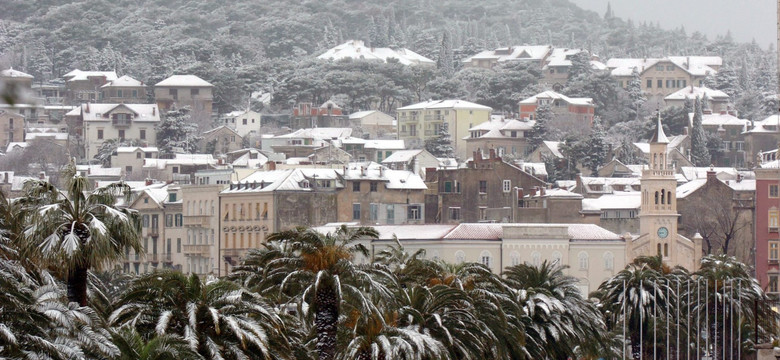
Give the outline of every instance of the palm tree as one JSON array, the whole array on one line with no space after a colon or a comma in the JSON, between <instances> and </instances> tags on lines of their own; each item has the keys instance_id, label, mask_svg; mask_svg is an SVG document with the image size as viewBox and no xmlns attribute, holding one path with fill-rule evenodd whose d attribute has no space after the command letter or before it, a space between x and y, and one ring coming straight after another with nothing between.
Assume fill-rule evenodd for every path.
<instances>
[{"instance_id":1,"label":"palm tree","mask_svg":"<svg viewBox=\"0 0 780 360\"><path fill-rule=\"evenodd\" d=\"M171 334L157 335L147 342L135 329L124 327L114 334L114 342L121 348L121 356L116 360L179 360L183 359L202 360L205 358L191 349L188 343L183 338Z\"/></svg>"},{"instance_id":2,"label":"palm tree","mask_svg":"<svg viewBox=\"0 0 780 360\"><path fill-rule=\"evenodd\" d=\"M20 204L23 202L7 198L4 192L0 191L0 258L11 259L22 261L27 258L23 254L19 254L20 245L19 239L24 229L25 222L24 217L24 213Z\"/></svg>"},{"instance_id":3,"label":"palm tree","mask_svg":"<svg viewBox=\"0 0 780 360\"><path fill-rule=\"evenodd\" d=\"M532 321L531 326L526 330L529 341L529 352L533 355L554 358L574 357L577 347L603 343L606 327L598 310L594 304L583 297L577 286L579 281L575 278L564 274L564 267L544 261L539 267L522 264L510 267L505 270L504 275L507 285L514 290L514 299L525 311Z\"/></svg>"},{"instance_id":4,"label":"palm tree","mask_svg":"<svg viewBox=\"0 0 780 360\"><path fill-rule=\"evenodd\" d=\"M100 269L122 259L126 248L131 248L140 253L142 249L138 234L140 227L137 214L134 210L116 206L120 197L129 199L130 189L126 184L118 183L91 190L87 178L82 176L68 177L66 191L59 190L51 183L44 181L31 181L25 184L25 195L30 199L26 209L29 215L29 223L24 232L24 237L29 243L28 250L36 259L62 273L68 285L68 299L83 306L87 305L88 270ZM71 173L75 172L71 166Z\"/></svg>"},{"instance_id":5,"label":"palm tree","mask_svg":"<svg viewBox=\"0 0 780 360\"><path fill-rule=\"evenodd\" d=\"M279 242L291 250L269 264L272 269L266 272L268 278L277 278L280 274L284 275L277 287L281 292L293 299L297 300L302 311L307 306L306 315L314 315L314 328L317 336L316 349L320 360L332 360L336 357L338 340L338 323L343 300L363 312L373 307L372 303L367 294L384 298L392 298L392 294L385 284L392 281L392 275L386 268L378 266L356 266L352 261L355 253L368 257L368 250L357 240L377 238L378 234L373 228L361 227L352 229L342 226L332 233L322 234L311 229L301 228L271 234L268 238L268 242Z\"/></svg>"},{"instance_id":6,"label":"palm tree","mask_svg":"<svg viewBox=\"0 0 780 360\"><path fill-rule=\"evenodd\" d=\"M205 285L195 274L187 276L175 271L160 271L141 276L130 284L117 303L117 308L108 320L114 325L134 327L144 338L151 338L156 335L176 335L186 340L190 348L209 359L240 359L255 354L262 358L290 358L291 346L286 336L287 330L276 310L257 294L253 294L235 283L223 280L208 281Z\"/></svg>"}]
</instances>

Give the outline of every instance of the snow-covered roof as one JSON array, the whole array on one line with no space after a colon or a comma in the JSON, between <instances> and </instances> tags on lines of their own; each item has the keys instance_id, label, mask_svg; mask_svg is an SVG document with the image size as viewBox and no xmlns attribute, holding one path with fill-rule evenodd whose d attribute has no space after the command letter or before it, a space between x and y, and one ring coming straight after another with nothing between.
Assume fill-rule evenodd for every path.
<instances>
[{"instance_id":1,"label":"snow-covered roof","mask_svg":"<svg viewBox=\"0 0 780 360\"><path fill-rule=\"evenodd\" d=\"M222 193L262 192L283 191L303 191L307 192L312 191L312 187L306 185L315 180L330 180L335 181L337 187L342 187L336 170L330 169L297 168L291 169L267 171L257 171L238 182L233 182L230 188L223 190Z\"/></svg>"},{"instance_id":2,"label":"snow-covered roof","mask_svg":"<svg viewBox=\"0 0 780 360\"><path fill-rule=\"evenodd\" d=\"M538 198L542 197L553 198L561 198L582 199L583 195L570 191L566 189L558 188L548 189L544 191L544 196L541 192L537 192L533 195L528 194L523 197L525 198Z\"/></svg>"},{"instance_id":3,"label":"snow-covered roof","mask_svg":"<svg viewBox=\"0 0 780 360\"><path fill-rule=\"evenodd\" d=\"M127 75L123 76L115 80L111 81L100 87L102 88L119 87L140 87L144 86L143 82L135 79Z\"/></svg>"},{"instance_id":4,"label":"snow-covered roof","mask_svg":"<svg viewBox=\"0 0 780 360\"><path fill-rule=\"evenodd\" d=\"M202 135L206 135L210 134L215 133L221 130L225 130L231 132L240 137L241 137L236 130L226 125L222 125L215 128L209 130L202 133Z\"/></svg>"},{"instance_id":5,"label":"snow-covered roof","mask_svg":"<svg viewBox=\"0 0 780 360\"><path fill-rule=\"evenodd\" d=\"M17 70L12 69L14 68L11 68L0 71L0 77L7 78L28 78L30 79L35 78L31 75Z\"/></svg>"},{"instance_id":6,"label":"snow-covered roof","mask_svg":"<svg viewBox=\"0 0 780 360\"><path fill-rule=\"evenodd\" d=\"M690 74L696 76L704 76L709 73L714 75L717 71L712 67L721 67L723 58L715 56L671 56L663 58L646 58L642 59L636 58L614 58L608 60L606 66L610 69L613 76L631 76L634 68L640 73L661 63L666 64L672 63Z\"/></svg>"},{"instance_id":7,"label":"snow-covered roof","mask_svg":"<svg viewBox=\"0 0 780 360\"><path fill-rule=\"evenodd\" d=\"M463 62L472 62L472 60L483 60L485 59L494 60L498 62L517 61L522 61L533 60L540 61L544 59L550 54L553 49L551 45L537 45L535 46L517 46L498 48L494 50L486 50L463 60Z\"/></svg>"},{"instance_id":8,"label":"snow-covered roof","mask_svg":"<svg viewBox=\"0 0 780 360\"><path fill-rule=\"evenodd\" d=\"M274 136L274 138L289 139L300 139L333 140L347 138L351 136L352 132L352 128L330 128L322 127L320 128L313 128L299 129L291 133L282 135Z\"/></svg>"},{"instance_id":9,"label":"snow-covered roof","mask_svg":"<svg viewBox=\"0 0 780 360\"><path fill-rule=\"evenodd\" d=\"M720 90L710 89L704 86L698 87L691 85L681 89L665 97L664 100L694 100L698 98L719 101L728 101L729 97L726 93Z\"/></svg>"},{"instance_id":10,"label":"snow-covered roof","mask_svg":"<svg viewBox=\"0 0 780 360\"><path fill-rule=\"evenodd\" d=\"M491 117L491 120L476 125L467 130L470 132L484 132L478 138L505 138L510 137L511 133L506 133L513 131L528 131L532 129L535 123L533 120L524 120L506 119L500 115L495 117ZM468 139L472 137L470 135L463 138Z\"/></svg>"},{"instance_id":11,"label":"snow-covered roof","mask_svg":"<svg viewBox=\"0 0 780 360\"><path fill-rule=\"evenodd\" d=\"M233 118L241 116L250 113L250 112L255 113L254 111L248 110L235 110L222 115L220 117L224 119L225 118Z\"/></svg>"},{"instance_id":12,"label":"snow-covered roof","mask_svg":"<svg viewBox=\"0 0 780 360\"><path fill-rule=\"evenodd\" d=\"M11 142L7 145L6 149L6 153L9 153L14 151L23 149L27 147L28 147L29 143L23 142Z\"/></svg>"},{"instance_id":13,"label":"snow-covered roof","mask_svg":"<svg viewBox=\"0 0 780 360\"><path fill-rule=\"evenodd\" d=\"M780 128L780 115L772 115L762 120L756 121L753 122L753 128L744 133L777 133Z\"/></svg>"},{"instance_id":14,"label":"snow-covered roof","mask_svg":"<svg viewBox=\"0 0 780 360\"><path fill-rule=\"evenodd\" d=\"M521 168L524 171L528 173L537 177L542 176L549 176L546 170L546 166L544 163L528 162L524 162L522 163L517 163L517 166Z\"/></svg>"},{"instance_id":15,"label":"snow-covered roof","mask_svg":"<svg viewBox=\"0 0 780 360\"><path fill-rule=\"evenodd\" d=\"M367 111L361 111L355 112L349 115L349 119L360 119L367 116L378 112L377 110L369 110Z\"/></svg>"},{"instance_id":16,"label":"snow-covered roof","mask_svg":"<svg viewBox=\"0 0 780 360\"><path fill-rule=\"evenodd\" d=\"M414 157L422 153L423 149L415 149L413 150L402 150L394 152L393 154L382 161L382 163L407 163L411 161Z\"/></svg>"},{"instance_id":17,"label":"snow-covered roof","mask_svg":"<svg viewBox=\"0 0 780 360\"><path fill-rule=\"evenodd\" d=\"M65 132L27 132L25 135L25 141L31 141L40 138L45 138L57 140L63 140L63 141L68 139L69 134Z\"/></svg>"},{"instance_id":18,"label":"snow-covered roof","mask_svg":"<svg viewBox=\"0 0 780 360\"><path fill-rule=\"evenodd\" d=\"M720 112L722 113L706 114L702 114L702 126L716 126L720 127L725 126L739 126L743 127L743 131L748 129L751 123L750 120L745 119L741 119L733 115L726 112ZM693 120L694 113L689 113L689 120L691 124Z\"/></svg>"},{"instance_id":19,"label":"snow-covered roof","mask_svg":"<svg viewBox=\"0 0 780 360\"><path fill-rule=\"evenodd\" d=\"M120 177L122 173L122 168L107 168L100 165L76 165L76 170L79 172L83 172L90 176L105 176Z\"/></svg>"},{"instance_id":20,"label":"snow-covered roof","mask_svg":"<svg viewBox=\"0 0 780 360\"><path fill-rule=\"evenodd\" d=\"M168 165L191 166L198 166L217 165L217 160L210 154L175 154L174 159L168 159L148 158L144 159L144 168L156 168L161 170L166 168Z\"/></svg>"},{"instance_id":21,"label":"snow-covered roof","mask_svg":"<svg viewBox=\"0 0 780 360\"><path fill-rule=\"evenodd\" d=\"M345 171L341 170L336 170L347 180L372 180L385 182L385 188L390 189L419 190L423 190L427 189L424 180L418 175L410 171L398 170L391 170L384 166L373 162L367 163L351 163L347 166Z\"/></svg>"},{"instance_id":22,"label":"snow-covered roof","mask_svg":"<svg viewBox=\"0 0 780 360\"><path fill-rule=\"evenodd\" d=\"M155 84L155 86L166 87L212 87L212 84L202 79L195 75L173 75Z\"/></svg>"},{"instance_id":23,"label":"snow-covered roof","mask_svg":"<svg viewBox=\"0 0 780 360\"><path fill-rule=\"evenodd\" d=\"M621 209L639 209L641 205L641 192L618 192L613 194L606 194L596 198L587 198L582 200L582 211L597 211Z\"/></svg>"},{"instance_id":24,"label":"snow-covered roof","mask_svg":"<svg viewBox=\"0 0 780 360\"><path fill-rule=\"evenodd\" d=\"M24 184L28 181L34 181L41 180L37 177L36 177L13 175L11 182L11 191L19 191L23 190ZM49 182L49 176L45 175L43 180Z\"/></svg>"},{"instance_id":25,"label":"snow-covered roof","mask_svg":"<svg viewBox=\"0 0 780 360\"><path fill-rule=\"evenodd\" d=\"M435 65L434 61L412 51L408 49L401 48L397 49L388 48L366 47L363 41L357 40L350 40L328 50L316 58L326 60L340 60L344 59L365 60L370 60L386 62L390 59L397 59L400 64L407 65Z\"/></svg>"},{"instance_id":26,"label":"snow-covered roof","mask_svg":"<svg viewBox=\"0 0 780 360\"><path fill-rule=\"evenodd\" d=\"M125 147L118 147L116 150L117 153L131 153L137 151L135 150L140 150L144 152L145 153L155 153L159 152L159 151L157 147L137 147L127 146Z\"/></svg>"},{"instance_id":27,"label":"snow-covered roof","mask_svg":"<svg viewBox=\"0 0 780 360\"><path fill-rule=\"evenodd\" d=\"M690 167L684 166L680 168L680 172L687 180L706 179L708 171L714 171L719 179L726 180L735 180L739 176L742 178L754 178L754 174L751 172L740 171L735 168L729 167Z\"/></svg>"},{"instance_id":28,"label":"snow-covered roof","mask_svg":"<svg viewBox=\"0 0 780 360\"><path fill-rule=\"evenodd\" d=\"M90 77L105 77L107 81L113 81L118 78L116 72L112 71L83 71L76 69L62 76L69 82L72 81L84 81L89 80Z\"/></svg>"},{"instance_id":29,"label":"snow-covered roof","mask_svg":"<svg viewBox=\"0 0 780 360\"><path fill-rule=\"evenodd\" d=\"M564 157L562 153L560 152L559 147L562 143L563 142L551 141L543 141L543 144L551 151L554 156L558 158L562 158Z\"/></svg>"},{"instance_id":30,"label":"snow-covered roof","mask_svg":"<svg viewBox=\"0 0 780 360\"><path fill-rule=\"evenodd\" d=\"M571 98L562 94L558 93L554 91L549 90L540 93L533 96L520 101L520 104L536 104L540 100L561 100L569 104L575 105L590 106L594 106L592 98Z\"/></svg>"},{"instance_id":31,"label":"snow-covered roof","mask_svg":"<svg viewBox=\"0 0 780 360\"><path fill-rule=\"evenodd\" d=\"M266 164L270 160L266 156L259 151L255 149L250 149L249 151L235 159L232 163L233 167L255 168L259 168Z\"/></svg>"},{"instance_id":32,"label":"snow-covered roof","mask_svg":"<svg viewBox=\"0 0 780 360\"><path fill-rule=\"evenodd\" d=\"M401 241L408 240L440 240L456 227L456 225L438 224L426 224L424 225L381 225L372 227L378 232L378 240L393 240L394 237ZM326 225L313 228L314 230L324 234L333 233L338 229L340 224L326 224Z\"/></svg>"},{"instance_id":33,"label":"snow-covered roof","mask_svg":"<svg viewBox=\"0 0 780 360\"><path fill-rule=\"evenodd\" d=\"M401 150L405 149L405 145L404 140L397 140L389 139L385 140L369 139L365 139L353 137L349 137L340 140L341 145L358 145L362 144L366 149L391 150Z\"/></svg>"},{"instance_id":34,"label":"snow-covered roof","mask_svg":"<svg viewBox=\"0 0 780 360\"><path fill-rule=\"evenodd\" d=\"M649 142L651 144L655 143L658 144L669 144L669 140L665 134L661 121L660 113L657 119L656 128Z\"/></svg>"},{"instance_id":35,"label":"snow-covered roof","mask_svg":"<svg viewBox=\"0 0 780 360\"><path fill-rule=\"evenodd\" d=\"M126 108L138 115L131 120L135 122L160 122L160 112L156 104L121 104L111 103L105 104L91 103L87 103L67 113L66 116L75 116L82 115L84 122L95 121L112 121L107 115L114 110L120 108Z\"/></svg>"},{"instance_id":36,"label":"snow-covered roof","mask_svg":"<svg viewBox=\"0 0 780 360\"><path fill-rule=\"evenodd\" d=\"M586 177L582 176L580 181L589 193L609 193L626 192L637 191L634 187L639 187L641 183L639 178L629 177L622 178L604 177ZM601 186L601 190L594 190L593 185L597 186Z\"/></svg>"},{"instance_id":37,"label":"snow-covered roof","mask_svg":"<svg viewBox=\"0 0 780 360\"><path fill-rule=\"evenodd\" d=\"M462 109L485 110L493 111L491 107L486 106L463 100L430 100L398 108L396 109L401 111L408 110L442 109Z\"/></svg>"}]
</instances>

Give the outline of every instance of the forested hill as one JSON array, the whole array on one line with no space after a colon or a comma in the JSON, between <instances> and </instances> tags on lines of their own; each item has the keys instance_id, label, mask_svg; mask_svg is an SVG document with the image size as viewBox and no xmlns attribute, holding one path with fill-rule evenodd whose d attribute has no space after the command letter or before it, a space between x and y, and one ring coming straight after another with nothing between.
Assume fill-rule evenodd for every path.
<instances>
[{"instance_id":1,"label":"forested hill","mask_svg":"<svg viewBox=\"0 0 780 360\"><path fill-rule=\"evenodd\" d=\"M394 1L368 0L248 0L226 1L140 0L88 0L74 1L52 0L5 0L0 2L0 65L12 65L41 79L59 76L75 68L86 70L115 70L152 84L173 73L194 73L218 85L217 106L222 112L244 103L247 91L280 87L280 74L308 61L324 50L348 39L363 39L375 46L403 46L437 60L444 33L450 36L455 61L484 49L521 44L551 44L555 46L589 48L604 59L616 56L657 57L667 55L721 55L729 68L740 69L746 63L755 68L760 62L772 66L772 51L762 51L757 44L735 44L728 35L710 41L698 33L687 34L685 29L663 30L653 24L636 24L613 17L608 10L603 14L583 10L566 0L398 0ZM283 106L290 99L282 99Z\"/></svg>"}]
</instances>

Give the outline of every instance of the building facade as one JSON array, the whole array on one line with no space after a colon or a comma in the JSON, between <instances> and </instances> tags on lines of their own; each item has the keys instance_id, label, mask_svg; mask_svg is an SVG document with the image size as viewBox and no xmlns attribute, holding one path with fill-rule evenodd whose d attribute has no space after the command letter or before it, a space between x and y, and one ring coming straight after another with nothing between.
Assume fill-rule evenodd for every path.
<instances>
[{"instance_id":1,"label":"building facade","mask_svg":"<svg viewBox=\"0 0 780 360\"><path fill-rule=\"evenodd\" d=\"M156 144L156 127L160 120L160 115L156 104L93 104L87 103L67 114L72 115L83 125L82 137L84 142L85 155L87 159L92 159L98 152L105 141L110 140L115 140L119 141L130 140L136 141L142 144Z\"/></svg>"},{"instance_id":2,"label":"building facade","mask_svg":"<svg viewBox=\"0 0 780 360\"><path fill-rule=\"evenodd\" d=\"M780 192L780 168L778 160L775 160L755 169L756 178L755 207L755 237L756 249L755 256L756 276L762 288L770 294L776 294L780 292L778 285L780 278Z\"/></svg>"},{"instance_id":3,"label":"building facade","mask_svg":"<svg viewBox=\"0 0 780 360\"><path fill-rule=\"evenodd\" d=\"M167 111L174 107L178 108L189 107L193 116L203 116L210 117L213 110L213 85L206 81L194 75L173 75L154 85L154 97L160 110Z\"/></svg>"},{"instance_id":4,"label":"building facade","mask_svg":"<svg viewBox=\"0 0 780 360\"><path fill-rule=\"evenodd\" d=\"M462 160L469 156L464 138L469 135L469 129L490 120L492 108L462 100L437 100L424 102L397 108L398 132L398 139L404 140L409 148L420 148L424 146L426 140L438 137L444 123L448 124L448 131L452 140L452 144L457 154Z\"/></svg>"},{"instance_id":5,"label":"building facade","mask_svg":"<svg viewBox=\"0 0 780 360\"><path fill-rule=\"evenodd\" d=\"M137 80L127 75L125 75L114 80L108 82L100 87L101 95L100 102L109 103L128 103L132 104L141 103L146 103L147 101L146 87L143 82Z\"/></svg>"}]
</instances>

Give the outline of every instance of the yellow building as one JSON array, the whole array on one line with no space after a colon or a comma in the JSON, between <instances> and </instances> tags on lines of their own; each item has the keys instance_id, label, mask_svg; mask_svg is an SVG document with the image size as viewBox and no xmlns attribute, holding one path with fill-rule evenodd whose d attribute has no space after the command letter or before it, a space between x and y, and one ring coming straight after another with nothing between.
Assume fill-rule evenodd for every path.
<instances>
[{"instance_id":1,"label":"yellow building","mask_svg":"<svg viewBox=\"0 0 780 360\"><path fill-rule=\"evenodd\" d=\"M462 100L432 100L403 107L397 109L398 129L398 139L404 140L410 148L421 148L426 140L438 136L443 124L447 123L453 146L457 156L463 159L468 157L465 139L469 134L469 129L476 125L489 121L492 111L490 107Z\"/></svg>"}]
</instances>

